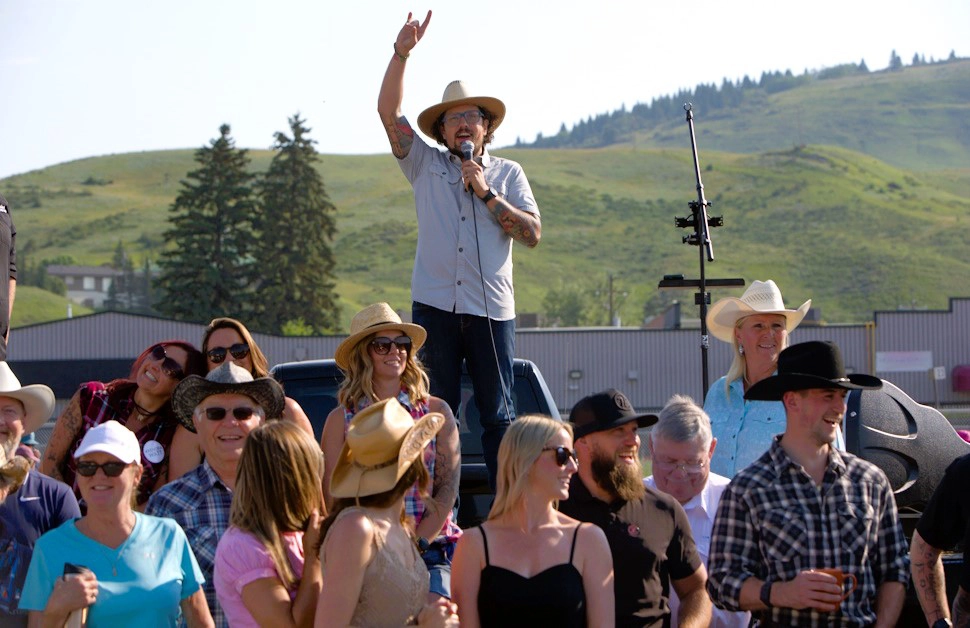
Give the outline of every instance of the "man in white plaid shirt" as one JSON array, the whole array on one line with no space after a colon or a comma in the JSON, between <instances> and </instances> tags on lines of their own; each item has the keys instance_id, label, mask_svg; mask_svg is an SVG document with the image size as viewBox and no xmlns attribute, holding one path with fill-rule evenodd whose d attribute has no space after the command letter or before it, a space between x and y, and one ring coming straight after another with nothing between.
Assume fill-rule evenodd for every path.
<instances>
[{"instance_id":1,"label":"man in white plaid shirt","mask_svg":"<svg viewBox=\"0 0 970 628\"><path fill-rule=\"evenodd\" d=\"M845 397L849 389L871 389L881 387L880 379L859 373L846 376L838 346L827 342L808 342L792 346L780 354L777 374L750 387L744 398L784 401L788 423L784 433L776 437L768 451L734 478L722 496L712 535L708 590L716 606L734 611L747 610L761 616L759 626L894 626L902 608L910 572L907 547L889 482L877 466L831 446L845 411ZM835 576L818 570L835 568L855 577L857 585L846 597Z\"/></svg>"}]
</instances>

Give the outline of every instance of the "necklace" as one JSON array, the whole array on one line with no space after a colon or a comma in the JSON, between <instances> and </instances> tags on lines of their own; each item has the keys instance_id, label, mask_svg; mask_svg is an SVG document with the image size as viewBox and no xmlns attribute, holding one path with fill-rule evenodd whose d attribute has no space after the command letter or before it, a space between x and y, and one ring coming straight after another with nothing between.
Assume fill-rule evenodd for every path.
<instances>
[{"instance_id":1,"label":"necklace","mask_svg":"<svg viewBox=\"0 0 970 628\"><path fill-rule=\"evenodd\" d=\"M143 422L158 415L158 411L150 411L146 409L141 406L132 398L132 403L134 407L135 411L136 417L140 422Z\"/></svg>"},{"instance_id":2,"label":"necklace","mask_svg":"<svg viewBox=\"0 0 970 628\"><path fill-rule=\"evenodd\" d=\"M136 523L132 527L126 538L116 550L112 550L117 552L112 560L110 552L106 552L105 549L111 550L110 548L89 534L81 532L93 540L99 553L105 557L106 561L110 564L112 576L117 578L118 574L117 566L122 557L133 534L134 527L138 521L136 517Z\"/></svg>"}]
</instances>

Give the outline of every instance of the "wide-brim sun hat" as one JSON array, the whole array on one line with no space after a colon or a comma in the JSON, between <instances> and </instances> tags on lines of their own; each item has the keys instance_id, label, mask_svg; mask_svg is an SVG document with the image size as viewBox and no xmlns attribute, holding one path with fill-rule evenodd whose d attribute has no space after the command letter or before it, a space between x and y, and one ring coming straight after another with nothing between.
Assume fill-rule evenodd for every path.
<instances>
[{"instance_id":1,"label":"wide-brim sun hat","mask_svg":"<svg viewBox=\"0 0 970 628\"><path fill-rule=\"evenodd\" d=\"M191 375L180 382L173 392L172 405L177 417L184 427L192 432L197 432L191 418L195 409L206 397L218 394L238 394L250 397L254 402L262 408L267 419L276 419L281 417L285 404L285 396L279 383L271 377L253 378L252 374L230 360L226 360L221 366L209 372L205 378L195 375Z\"/></svg>"},{"instance_id":2,"label":"wide-brim sun hat","mask_svg":"<svg viewBox=\"0 0 970 628\"><path fill-rule=\"evenodd\" d=\"M37 384L22 386L7 362L0 362L0 396L9 397L19 400L24 405L24 413L23 426L24 434L32 433L45 424L51 416L55 405L55 396L51 388L42 384Z\"/></svg>"},{"instance_id":3,"label":"wide-brim sun hat","mask_svg":"<svg viewBox=\"0 0 970 628\"><path fill-rule=\"evenodd\" d=\"M415 421L407 410L393 397L371 405L358 412L350 422L343 447L335 464L331 480L330 491L333 496L339 498L356 498L383 493L392 489L413 463L423 464L422 452L445 424L444 414L431 412Z\"/></svg>"},{"instance_id":4,"label":"wide-brim sun hat","mask_svg":"<svg viewBox=\"0 0 970 628\"><path fill-rule=\"evenodd\" d=\"M874 376L863 374L846 374L842 356L838 345L828 341L810 341L793 345L785 349L779 354L777 374L760 381L751 386L745 394L745 399L780 401L786 391L838 388L848 390L866 390L882 388L882 380Z\"/></svg>"},{"instance_id":5,"label":"wide-brim sun hat","mask_svg":"<svg viewBox=\"0 0 970 628\"><path fill-rule=\"evenodd\" d=\"M754 280L740 298L729 297L718 300L707 313L707 326L711 336L728 343L734 342L736 322L745 317L760 314L772 314L781 315L786 318L786 328L790 334L804 318L811 306L811 298L796 309L789 309L785 307L781 292L773 280L762 281Z\"/></svg>"},{"instance_id":6,"label":"wide-brim sun hat","mask_svg":"<svg viewBox=\"0 0 970 628\"><path fill-rule=\"evenodd\" d=\"M506 110L505 104L497 98L485 96L474 96L467 84L460 80L455 80L448 84L444 91L441 103L431 106L420 113L418 117L418 125L420 130L429 137L434 137L434 125L443 113L449 109L463 105L475 105L488 111L492 118L489 130L494 132L505 118Z\"/></svg>"},{"instance_id":7,"label":"wide-brim sun hat","mask_svg":"<svg viewBox=\"0 0 970 628\"><path fill-rule=\"evenodd\" d=\"M132 431L117 421L109 420L87 431L73 456L76 460L87 454L98 452L109 454L126 464L141 460L141 449L137 438Z\"/></svg>"},{"instance_id":8,"label":"wide-brim sun hat","mask_svg":"<svg viewBox=\"0 0 970 628\"><path fill-rule=\"evenodd\" d=\"M398 315L389 304L381 302L367 306L353 317L350 328L350 335L339 344L334 355L334 359L339 368L347 371L352 353L357 344L366 337L384 330L395 329L400 330L410 338L412 342L411 353L415 353L424 343L427 337L427 331L419 325L411 323L404 323Z\"/></svg>"}]
</instances>

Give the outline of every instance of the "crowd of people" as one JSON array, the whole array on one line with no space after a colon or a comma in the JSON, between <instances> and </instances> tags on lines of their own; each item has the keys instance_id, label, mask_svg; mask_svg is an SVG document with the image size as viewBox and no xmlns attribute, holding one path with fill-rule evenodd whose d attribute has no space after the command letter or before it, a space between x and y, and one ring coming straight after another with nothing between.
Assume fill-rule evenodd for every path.
<instances>
[{"instance_id":1,"label":"crowd of people","mask_svg":"<svg viewBox=\"0 0 970 628\"><path fill-rule=\"evenodd\" d=\"M159 341L140 353L126 378L82 384L57 419L42 457L25 440L51 417L56 399L47 385L22 385L4 359L15 285L14 232L5 200L0 196L0 236L11 257L0 298L0 623L4 626L611 626L895 626L912 572L927 622L935 628L951 625L940 554L970 536L970 507L961 487L970 476L970 457L957 460L946 473L912 539L912 563L889 482L877 467L845 451L841 430L847 392L879 388L881 379L845 370L838 346L827 342L788 343L812 302L788 309L774 281L754 281L741 297L714 303L706 320L712 335L734 347L731 367L707 392L704 407L682 394L673 396L658 415L642 413L616 388L589 395L571 407L568 422L532 415L516 419L512 391L514 344L513 241L536 247L542 231L538 206L520 164L490 155L486 147L505 116L505 105L456 81L418 117L418 128L445 148L438 151L415 134L401 110L405 65L430 24L430 11L423 21L408 18L396 37L377 104L394 155L414 191L419 236L411 288L413 322L405 322L386 302L359 311L333 357L346 376L317 443L309 417L269 374L267 360L243 322L221 316L206 326L200 350L185 340ZM457 421L462 363L471 378L494 502L484 523L463 531L455 523L461 456ZM966 570L952 608L952 625L970 625L970 568ZM640 459L641 431L649 427L650 471Z\"/></svg>"}]
</instances>

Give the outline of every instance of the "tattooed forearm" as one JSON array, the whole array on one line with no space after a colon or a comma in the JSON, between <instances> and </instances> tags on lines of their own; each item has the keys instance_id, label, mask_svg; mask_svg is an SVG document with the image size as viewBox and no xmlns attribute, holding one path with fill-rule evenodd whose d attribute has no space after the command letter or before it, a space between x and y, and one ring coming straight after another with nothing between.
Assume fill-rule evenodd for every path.
<instances>
[{"instance_id":1,"label":"tattooed forearm","mask_svg":"<svg viewBox=\"0 0 970 628\"><path fill-rule=\"evenodd\" d=\"M41 463L41 472L55 479L63 480L63 466L71 448L81 430L82 422L79 394L75 394L58 418L47 445L44 459Z\"/></svg>"},{"instance_id":2,"label":"tattooed forearm","mask_svg":"<svg viewBox=\"0 0 970 628\"><path fill-rule=\"evenodd\" d=\"M393 122L385 121L385 130L391 145L392 153L399 159L403 159L409 154L414 138L414 132L404 116L400 116Z\"/></svg>"},{"instance_id":3,"label":"tattooed forearm","mask_svg":"<svg viewBox=\"0 0 970 628\"><path fill-rule=\"evenodd\" d=\"M932 546L923 539L917 530L913 536L910 550L912 582L927 621L931 626L936 620L946 617L946 608L945 577L941 557L941 550Z\"/></svg>"},{"instance_id":4,"label":"tattooed forearm","mask_svg":"<svg viewBox=\"0 0 970 628\"><path fill-rule=\"evenodd\" d=\"M531 248L535 247L539 242L541 235L541 224L538 217L533 214L519 210L503 199L497 198L494 203L494 207L488 208L504 231L515 240Z\"/></svg>"}]
</instances>

